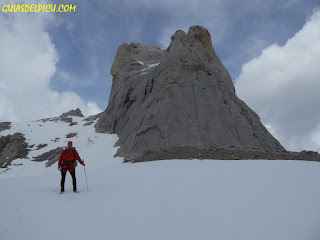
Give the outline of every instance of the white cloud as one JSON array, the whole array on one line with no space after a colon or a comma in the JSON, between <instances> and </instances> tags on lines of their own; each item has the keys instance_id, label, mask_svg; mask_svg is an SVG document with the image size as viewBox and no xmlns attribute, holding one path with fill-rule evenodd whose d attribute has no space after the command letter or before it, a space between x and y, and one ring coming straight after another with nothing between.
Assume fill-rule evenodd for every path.
<instances>
[{"instance_id":1,"label":"white cloud","mask_svg":"<svg viewBox=\"0 0 320 240\"><path fill-rule=\"evenodd\" d=\"M53 20L53 15L47 14L17 14L0 15L0 44L1 48L0 63L0 121L16 121L36 119L60 115L62 113L78 107L80 108L84 115L94 114L102 111L95 102L86 102L74 92L64 92L60 93L51 89L49 84L56 71L56 65L59 59L54 45L45 29L46 25Z\"/></svg>"},{"instance_id":2,"label":"white cloud","mask_svg":"<svg viewBox=\"0 0 320 240\"><path fill-rule=\"evenodd\" d=\"M214 38L214 42L218 42L226 28L227 18L228 18L223 10L224 1L220 0L164 0L160 1L140 0L130 1L132 0L124 0L126 6L131 5L134 7L141 6L145 8L159 10L159 12L165 12L169 17L164 25L158 30L159 34L158 41L161 48L166 49L169 45L171 41L171 37L177 30L181 30L188 32L189 27L193 25L200 25L207 28L211 32L220 32Z\"/></svg>"},{"instance_id":3,"label":"white cloud","mask_svg":"<svg viewBox=\"0 0 320 240\"><path fill-rule=\"evenodd\" d=\"M312 140L316 143L318 148L320 148L320 123L317 128L313 133L312 136Z\"/></svg>"},{"instance_id":4,"label":"white cloud","mask_svg":"<svg viewBox=\"0 0 320 240\"><path fill-rule=\"evenodd\" d=\"M184 25L171 25L169 26L165 26L161 31L161 36L159 40L161 50L162 49L167 49L171 41L171 37L178 29L183 31L187 33L190 26Z\"/></svg>"},{"instance_id":5,"label":"white cloud","mask_svg":"<svg viewBox=\"0 0 320 240\"><path fill-rule=\"evenodd\" d=\"M243 100L255 111L260 115L262 122L272 130L274 134L287 149L299 151L303 149L319 151L320 147L320 113L319 109L320 97L320 70L319 66L320 60L320 10L316 10L313 14L306 22L302 29L298 32L282 46L274 44L264 49L259 57L255 58L243 65L241 73L235 82L236 91L238 96Z\"/></svg>"}]
</instances>

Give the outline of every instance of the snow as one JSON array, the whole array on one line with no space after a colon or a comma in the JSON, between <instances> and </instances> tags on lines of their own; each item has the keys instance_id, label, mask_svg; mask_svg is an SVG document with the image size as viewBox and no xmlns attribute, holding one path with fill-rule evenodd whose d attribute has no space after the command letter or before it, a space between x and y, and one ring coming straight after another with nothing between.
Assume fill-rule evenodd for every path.
<instances>
[{"instance_id":1,"label":"snow","mask_svg":"<svg viewBox=\"0 0 320 240\"><path fill-rule=\"evenodd\" d=\"M138 63L142 65L144 65L144 63L140 61L137 60Z\"/></svg>"},{"instance_id":2,"label":"snow","mask_svg":"<svg viewBox=\"0 0 320 240\"><path fill-rule=\"evenodd\" d=\"M112 147L118 139L117 134L108 134L96 133L94 129L95 122L87 126L82 126L87 123L84 117L71 117L73 122L78 123L75 125L69 126L70 123L59 121L56 122L52 121L41 122L43 121L17 122L12 123L11 129L0 132L0 136L5 136L16 132L20 132L24 134L28 145L35 145L28 154L27 159L22 159L14 160L12 164L24 164L17 166L9 167L9 170L4 173L5 169L0 169L0 177L12 177L33 175L53 173L57 168L56 163L53 167L45 168L45 162L39 163L31 161L33 158L58 147L66 147L68 141L72 141L78 152L81 158L89 161L88 168L94 167L96 168L106 164L115 164L123 161L123 158L114 158L113 156L117 151L118 147ZM49 145L36 151L36 146L46 143ZM74 132L78 134L72 138L67 138L66 135ZM90 165L90 161L94 161L94 164ZM109 159L110 160L106 163L105 159ZM60 138L57 141L56 138Z\"/></svg>"},{"instance_id":3,"label":"snow","mask_svg":"<svg viewBox=\"0 0 320 240\"><path fill-rule=\"evenodd\" d=\"M159 65L161 63L154 63L156 64L152 64L148 65L148 68L151 68Z\"/></svg>"},{"instance_id":4,"label":"snow","mask_svg":"<svg viewBox=\"0 0 320 240\"><path fill-rule=\"evenodd\" d=\"M158 66L160 63L154 63L156 64L151 64L149 65L145 68L140 71L146 71L150 69L151 68Z\"/></svg>"},{"instance_id":5,"label":"snow","mask_svg":"<svg viewBox=\"0 0 320 240\"><path fill-rule=\"evenodd\" d=\"M24 133L29 144L50 143L44 149L30 151L27 159L18 159L13 162L16 166L11 166L10 170L0 173L1 210L0 221L0 239L10 240L25 239L63 239L162 240L216 239L227 240L320 240L320 162L268 160L167 160L132 164L122 163L123 159L113 157L117 150L113 145L118 139L117 135L94 133L94 124L83 126L86 122L81 117L72 117L79 124L71 126L64 122L29 122L13 123L11 129L0 132L1 136L19 131ZM65 146L69 139L73 141L81 157L85 159L89 192L87 190L83 166L78 165L76 172L79 195L72 192L71 175L67 173L65 193L59 194L60 174L56 164L45 169L45 162L38 163L31 161L32 157L60 146ZM78 136L66 139L66 133L77 132ZM59 137L59 141L50 141Z\"/></svg>"},{"instance_id":6,"label":"snow","mask_svg":"<svg viewBox=\"0 0 320 240\"><path fill-rule=\"evenodd\" d=\"M154 240L173 239L187 239L262 240L279 239L283 240L320 239L320 187L320 164L313 162L291 161L275 161L259 160L257 161L172 160L134 164L115 164L93 169L87 171L89 191L86 191L86 184L82 166L77 167L78 194L73 193L70 174L66 180L66 191L63 195L58 194L60 176L58 171L52 174L14 178L3 178L0 182L1 199L0 239L12 240L21 239L132 239L150 239Z\"/></svg>"}]
</instances>

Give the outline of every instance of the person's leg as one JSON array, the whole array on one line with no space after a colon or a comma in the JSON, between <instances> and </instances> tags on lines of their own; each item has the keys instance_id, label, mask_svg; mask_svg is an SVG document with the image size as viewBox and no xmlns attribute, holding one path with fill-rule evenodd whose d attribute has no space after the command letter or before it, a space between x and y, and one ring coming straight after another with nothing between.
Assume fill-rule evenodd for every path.
<instances>
[{"instance_id":1,"label":"person's leg","mask_svg":"<svg viewBox=\"0 0 320 240\"><path fill-rule=\"evenodd\" d=\"M77 191L76 180L75 172L75 168L73 169L72 169L70 173L71 173L72 178L73 182L73 190L76 191Z\"/></svg>"},{"instance_id":2,"label":"person's leg","mask_svg":"<svg viewBox=\"0 0 320 240\"><path fill-rule=\"evenodd\" d=\"M64 189L65 182L66 172L65 171L61 171L61 190L63 193Z\"/></svg>"}]
</instances>

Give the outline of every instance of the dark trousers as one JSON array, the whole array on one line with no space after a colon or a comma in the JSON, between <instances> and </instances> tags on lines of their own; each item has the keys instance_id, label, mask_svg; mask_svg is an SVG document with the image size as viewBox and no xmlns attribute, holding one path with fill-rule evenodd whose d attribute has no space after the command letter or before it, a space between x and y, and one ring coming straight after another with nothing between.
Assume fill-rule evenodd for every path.
<instances>
[{"instance_id":1,"label":"dark trousers","mask_svg":"<svg viewBox=\"0 0 320 240\"><path fill-rule=\"evenodd\" d=\"M65 179L67 171L61 171L61 191L64 191ZM76 182L75 169L71 170L73 171L69 171L72 177L73 183L73 190L77 191L75 190L77 190Z\"/></svg>"}]
</instances>

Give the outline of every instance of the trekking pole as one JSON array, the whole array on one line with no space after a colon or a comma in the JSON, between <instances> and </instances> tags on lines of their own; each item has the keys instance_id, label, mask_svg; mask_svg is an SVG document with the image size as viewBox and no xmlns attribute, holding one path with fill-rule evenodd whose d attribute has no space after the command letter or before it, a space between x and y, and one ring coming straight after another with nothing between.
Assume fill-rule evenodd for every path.
<instances>
[{"instance_id":1,"label":"trekking pole","mask_svg":"<svg viewBox=\"0 0 320 240\"><path fill-rule=\"evenodd\" d=\"M86 180L87 190L88 192L88 186L86 172L85 167L84 165L85 178ZM84 159L83 162L84 164Z\"/></svg>"}]
</instances>

